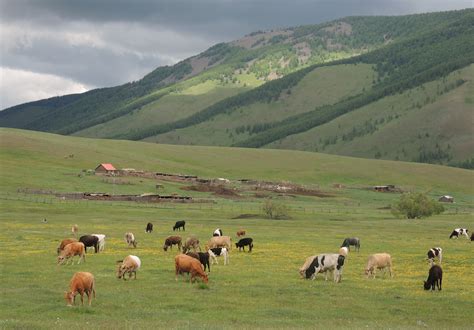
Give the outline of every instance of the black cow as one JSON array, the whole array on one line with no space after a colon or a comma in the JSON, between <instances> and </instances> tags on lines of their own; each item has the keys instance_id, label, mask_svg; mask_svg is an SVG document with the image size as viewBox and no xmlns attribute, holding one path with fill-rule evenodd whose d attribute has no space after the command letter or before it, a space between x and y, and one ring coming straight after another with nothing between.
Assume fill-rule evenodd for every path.
<instances>
[{"instance_id":1,"label":"black cow","mask_svg":"<svg viewBox=\"0 0 474 330\"><path fill-rule=\"evenodd\" d=\"M84 235L79 238L79 242L81 242L84 244L85 248L85 252L87 253L87 248L90 247L94 247L95 253L97 253L99 248L99 240L97 236L89 235Z\"/></svg>"},{"instance_id":2,"label":"black cow","mask_svg":"<svg viewBox=\"0 0 474 330\"><path fill-rule=\"evenodd\" d=\"M474 241L474 233L472 233L470 239L472 241Z\"/></svg>"},{"instance_id":3,"label":"black cow","mask_svg":"<svg viewBox=\"0 0 474 330\"><path fill-rule=\"evenodd\" d=\"M355 246L356 251L359 251L360 249L360 239L356 237L352 237L354 238L345 238L341 246L342 247L347 247L350 251L350 245Z\"/></svg>"},{"instance_id":4,"label":"black cow","mask_svg":"<svg viewBox=\"0 0 474 330\"><path fill-rule=\"evenodd\" d=\"M146 233L151 233L153 230L153 224L149 222L146 227Z\"/></svg>"},{"instance_id":5,"label":"black cow","mask_svg":"<svg viewBox=\"0 0 474 330\"><path fill-rule=\"evenodd\" d=\"M177 230L176 229L180 230L180 228L183 228L183 231L185 231L185 223L187 223L183 220L179 221L177 221L173 227L173 231Z\"/></svg>"},{"instance_id":6,"label":"black cow","mask_svg":"<svg viewBox=\"0 0 474 330\"><path fill-rule=\"evenodd\" d=\"M209 272L210 272L210 266L209 259L210 257L208 252L189 252L185 254L189 256L190 256L200 261L204 268L204 270L206 270L206 266Z\"/></svg>"},{"instance_id":7,"label":"black cow","mask_svg":"<svg viewBox=\"0 0 474 330\"><path fill-rule=\"evenodd\" d=\"M240 252L242 248L245 252L245 246L249 246L249 251L247 252L251 252L253 247L253 239L249 237L241 239L236 243L236 247L240 249L239 250Z\"/></svg>"},{"instance_id":8,"label":"black cow","mask_svg":"<svg viewBox=\"0 0 474 330\"><path fill-rule=\"evenodd\" d=\"M435 285L437 285L439 291L440 289L441 291L442 281L442 277L443 273L441 267L437 265L435 265L430 268L429 272L429 276L427 280L428 281L424 281L424 287L425 291L430 289L435 290Z\"/></svg>"}]
</instances>

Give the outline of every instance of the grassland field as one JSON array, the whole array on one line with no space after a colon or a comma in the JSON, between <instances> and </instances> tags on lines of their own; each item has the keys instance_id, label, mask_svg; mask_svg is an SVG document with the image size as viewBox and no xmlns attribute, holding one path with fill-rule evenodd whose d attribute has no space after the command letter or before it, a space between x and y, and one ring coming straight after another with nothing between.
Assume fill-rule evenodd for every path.
<instances>
[{"instance_id":1,"label":"grassland field","mask_svg":"<svg viewBox=\"0 0 474 330\"><path fill-rule=\"evenodd\" d=\"M85 139L10 129L0 129L1 180L0 249L1 285L0 328L96 328L113 329L144 328L325 328L472 328L471 314L474 309L473 245L468 239L448 240L451 230L456 227L474 228L473 178L472 171L433 165L361 159L303 152L158 145L139 142ZM228 199L206 193L183 191L181 184L162 181L165 193L191 194L196 198L215 199L214 204L145 204L118 202L62 201L50 196L18 193L18 188L44 189L65 192L96 191L122 193L154 192L157 180L126 178L131 184L113 185L94 175L78 176L85 169L93 168L100 162L112 162L115 166L178 173L194 174L204 177L248 178L299 183L331 193L335 197L325 198L271 194L273 199L290 207L290 220L272 220L264 218L260 210L263 201L246 190L240 198ZM236 242L235 231L244 227L255 244L253 253L231 251L229 265L218 264L211 267L208 288L187 282L186 277L174 280L174 249L165 253L162 248L164 238L171 234L174 221L187 220L186 232L178 233L185 237L194 233L204 243L218 226ZM395 218L385 207L399 198L399 194L377 193L363 188L376 184L394 183L406 190L427 192L433 198L442 194L453 194L457 200L443 214L426 219L407 220ZM361 240L361 252L351 252L344 267L342 282L338 284L318 276L315 281L300 279L297 271L307 256L327 252L336 252L346 236L358 236ZM102 233L107 235L105 251L98 254L88 253L84 265L56 266L56 249L62 239L71 236L70 227L77 222L81 234ZM75 271L90 271L96 276L97 298L90 307L66 307L63 295ZM443 291L425 292L422 285L429 271L425 253L433 246L443 247ZM366 279L363 273L368 254L387 251L393 257L395 277L381 276L373 280ZM122 281L115 278L115 262L129 254L138 255L143 261L136 280ZM129 231L134 232L138 241L137 249L127 248L122 236ZM144 234L145 224L150 221L155 225L153 234ZM233 219L241 214L257 214L252 219ZM344 188L333 188L334 183L344 184Z\"/></svg>"}]
</instances>

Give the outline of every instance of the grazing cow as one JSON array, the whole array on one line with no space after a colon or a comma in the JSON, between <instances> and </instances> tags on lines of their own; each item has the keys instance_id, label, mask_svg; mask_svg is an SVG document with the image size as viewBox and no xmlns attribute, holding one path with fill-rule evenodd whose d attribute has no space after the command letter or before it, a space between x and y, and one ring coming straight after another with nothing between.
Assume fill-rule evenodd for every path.
<instances>
[{"instance_id":1,"label":"grazing cow","mask_svg":"<svg viewBox=\"0 0 474 330\"><path fill-rule=\"evenodd\" d=\"M89 247L93 247L95 251L95 253L97 253L99 249L99 239L97 236L89 235L84 235L79 238L79 242L82 242L84 245L86 249L86 254L87 252L87 248Z\"/></svg>"},{"instance_id":2,"label":"grazing cow","mask_svg":"<svg viewBox=\"0 0 474 330\"><path fill-rule=\"evenodd\" d=\"M124 237L125 241L128 245L128 247L133 246L135 249L137 246L137 242L133 233L129 232L127 232Z\"/></svg>"},{"instance_id":3,"label":"grazing cow","mask_svg":"<svg viewBox=\"0 0 474 330\"><path fill-rule=\"evenodd\" d=\"M366 274L368 278L372 273L374 280L375 278L377 269L384 269L384 275L387 268L391 277L393 277L392 268L392 262L390 254L384 253L379 253L377 254L369 255L367 265L365 269L365 274Z\"/></svg>"},{"instance_id":4,"label":"grazing cow","mask_svg":"<svg viewBox=\"0 0 474 330\"><path fill-rule=\"evenodd\" d=\"M355 250L358 251L360 250L360 239L356 237L352 237L354 238L345 238L341 246L342 247L347 247L349 250L350 252L350 245L355 246Z\"/></svg>"},{"instance_id":5,"label":"grazing cow","mask_svg":"<svg viewBox=\"0 0 474 330\"><path fill-rule=\"evenodd\" d=\"M204 270L206 270L206 266L209 272L210 272L209 255L209 253L207 252L187 252L186 255L190 256L200 261L202 265Z\"/></svg>"},{"instance_id":6,"label":"grazing cow","mask_svg":"<svg viewBox=\"0 0 474 330\"><path fill-rule=\"evenodd\" d=\"M249 247L249 251L247 252L251 252L253 248L253 239L249 237L248 238L244 238L239 240L236 244L236 248L240 248L239 249L240 252L242 248L245 252L245 246L247 246Z\"/></svg>"},{"instance_id":7,"label":"grazing cow","mask_svg":"<svg viewBox=\"0 0 474 330\"><path fill-rule=\"evenodd\" d=\"M92 234L92 236L96 236L98 239L99 252L100 251L104 251L105 247L105 239L106 235L102 234Z\"/></svg>"},{"instance_id":8,"label":"grazing cow","mask_svg":"<svg viewBox=\"0 0 474 330\"><path fill-rule=\"evenodd\" d=\"M199 239L198 240L195 236L191 236L187 238L184 244L182 249L184 254L192 249L195 253L198 248L200 252L201 251Z\"/></svg>"},{"instance_id":9,"label":"grazing cow","mask_svg":"<svg viewBox=\"0 0 474 330\"><path fill-rule=\"evenodd\" d=\"M349 252L349 248L344 246L339 249L339 254L345 256L343 257L347 257Z\"/></svg>"},{"instance_id":10,"label":"grazing cow","mask_svg":"<svg viewBox=\"0 0 474 330\"><path fill-rule=\"evenodd\" d=\"M306 276L306 271L310 266L313 261L317 256L318 255L314 255L307 258L306 258L305 262L302 267L299 268L299 273L302 279L303 278L310 278ZM309 276L310 276L313 274L311 273ZM313 271L314 273L314 269L313 267Z\"/></svg>"},{"instance_id":11,"label":"grazing cow","mask_svg":"<svg viewBox=\"0 0 474 330\"><path fill-rule=\"evenodd\" d=\"M468 230L469 229L463 228L457 228L455 229L454 229L449 238L451 238L450 239L454 237L459 238L459 236L464 235L469 239Z\"/></svg>"},{"instance_id":12,"label":"grazing cow","mask_svg":"<svg viewBox=\"0 0 474 330\"><path fill-rule=\"evenodd\" d=\"M146 227L146 228L145 232L147 233L151 233L153 230L153 224L149 222Z\"/></svg>"},{"instance_id":13,"label":"grazing cow","mask_svg":"<svg viewBox=\"0 0 474 330\"><path fill-rule=\"evenodd\" d=\"M75 242L77 242L77 239L71 238L66 239L62 240L58 248L57 247L57 252L58 256L59 254L63 249L64 251L64 247L69 244Z\"/></svg>"},{"instance_id":14,"label":"grazing cow","mask_svg":"<svg viewBox=\"0 0 474 330\"><path fill-rule=\"evenodd\" d=\"M429 291L430 287L434 292L435 288L435 284L438 288L438 290L442 290L442 278L443 274L442 269L441 267L437 265L433 265L430 269L429 271L429 275L427 281L424 281L424 289Z\"/></svg>"},{"instance_id":15,"label":"grazing cow","mask_svg":"<svg viewBox=\"0 0 474 330\"><path fill-rule=\"evenodd\" d=\"M231 243L232 239L228 236L220 236L218 237L212 237L209 241L207 245L209 250L210 247L211 249L217 247L225 247L229 250L230 250L232 246Z\"/></svg>"},{"instance_id":16,"label":"grazing cow","mask_svg":"<svg viewBox=\"0 0 474 330\"><path fill-rule=\"evenodd\" d=\"M180 221L177 221L173 227L173 231L175 231L177 229L180 231L182 227L184 232L185 230L185 223L187 223L183 220Z\"/></svg>"},{"instance_id":17,"label":"grazing cow","mask_svg":"<svg viewBox=\"0 0 474 330\"><path fill-rule=\"evenodd\" d=\"M224 235L223 234L222 230L219 228L217 228L213 233L213 237L220 236Z\"/></svg>"},{"instance_id":18,"label":"grazing cow","mask_svg":"<svg viewBox=\"0 0 474 330\"><path fill-rule=\"evenodd\" d=\"M73 257L75 256L79 256L78 264L79 264L82 258L83 262L85 262L85 247L83 243L81 242L73 242L68 244L64 247L64 248L60 253L57 259L57 264L63 264L65 260L66 261L66 265L69 263L69 259L71 259L71 263L73 263Z\"/></svg>"},{"instance_id":19,"label":"grazing cow","mask_svg":"<svg viewBox=\"0 0 474 330\"><path fill-rule=\"evenodd\" d=\"M239 238L246 235L246 231L244 230L239 230L239 232L238 230L236 234L238 238L239 236Z\"/></svg>"},{"instance_id":20,"label":"grazing cow","mask_svg":"<svg viewBox=\"0 0 474 330\"><path fill-rule=\"evenodd\" d=\"M442 248L440 247L436 247L431 249L430 249L427 254L427 260L431 261L430 262L430 265L433 266L434 260L437 257L439 261L440 265L442 262Z\"/></svg>"},{"instance_id":21,"label":"grazing cow","mask_svg":"<svg viewBox=\"0 0 474 330\"><path fill-rule=\"evenodd\" d=\"M76 224L74 224L71 229L72 234L76 237L77 237L78 231L78 225Z\"/></svg>"},{"instance_id":22,"label":"grazing cow","mask_svg":"<svg viewBox=\"0 0 474 330\"><path fill-rule=\"evenodd\" d=\"M191 273L190 280L191 284L196 276L201 277L204 283L208 283L208 275L204 271L200 262L196 259L192 257L188 256L184 254L180 254L175 257L175 276L176 282L178 274L187 273Z\"/></svg>"},{"instance_id":23,"label":"grazing cow","mask_svg":"<svg viewBox=\"0 0 474 330\"><path fill-rule=\"evenodd\" d=\"M91 273L87 272L76 272L73 276L70 282L70 287L68 292L65 292L64 296L66 300L68 306L75 305L75 298L78 293L81 297L81 305L84 305L84 294L88 295L88 305L91 306L92 296L96 299L95 285L95 281L94 277Z\"/></svg>"},{"instance_id":24,"label":"grazing cow","mask_svg":"<svg viewBox=\"0 0 474 330\"><path fill-rule=\"evenodd\" d=\"M177 245L179 250L181 249L182 245L182 240L180 236L170 236L165 239L165 242L163 248L166 252L169 247L171 250L173 245Z\"/></svg>"},{"instance_id":25,"label":"grazing cow","mask_svg":"<svg viewBox=\"0 0 474 330\"><path fill-rule=\"evenodd\" d=\"M345 257L341 255L337 254L321 254L314 258L311 264L306 271L306 278L311 278L313 281L318 273L325 273L325 279L327 282L328 272L333 272L334 282L340 283L342 276L342 271L345 259Z\"/></svg>"},{"instance_id":26,"label":"grazing cow","mask_svg":"<svg viewBox=\"0 0 474 330\"><path fill-rule=\"evenodd\" d=\"M141 261L138 257L133 255L128 255L125 259L117 261L117 277L118 279L123 278L123 280L126 280L125 275L127 272L129 275L129 280L131 277L133 272L134 276L134 279L136 279L136 272L141 266Z\"/></svg>"},{"instance_id":27,"label":"grazing cow","mask_svg":"<svg viewBox=\"0 0 474 330\"><path fill-rule=\"evenodd\" d=\"M223 256L224 260L224 265L227 265L229 262L229 254L227 248L223 247L224 248L212 248L208 250L208 253L211 259L211 264L215 263L218 264L217 257L218 256Z\"/></svg>"}]
</instances>

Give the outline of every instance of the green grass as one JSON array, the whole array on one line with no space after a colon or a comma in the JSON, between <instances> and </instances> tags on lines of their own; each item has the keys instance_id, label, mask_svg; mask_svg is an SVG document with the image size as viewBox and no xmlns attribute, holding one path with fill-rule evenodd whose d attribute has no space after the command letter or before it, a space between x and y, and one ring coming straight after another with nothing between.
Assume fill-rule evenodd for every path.
<instances>
[{"instance_id":1,"label":"green grass","mask_svg":"<svg viewBox=\"0 0 474 330\"><path fill-rule=\"evenodd\" d=\"M469 316L474 306L471 289L474 284L470 259L471 243L465 239L449 240L450 231L455 227L474 228L472 171L430 165L360 159L293 151L237 149L159 145L136 142L87 139L1 128L0 235L2 246L0 253L1 283L0 328L192 328L376 328L470 328ZM250 219L231 219L242 213L258 214L262 200L248 197L234 200L216 198L216 204L146 204L60 201L47 196L23 195L16 192L18 186L63 191L109 191L111 185L94 176L77 177L77 173L107 160L119 167L196 174L207 177L250 178L272 180L289 180L333 192L334 198L272 196L290 207L291 220L268 220L260 216ZM166 253L162 249L163 239L171 234L174 221L187 220L185 236L195 233L204 243L218 227L235 239L235 231L244 227L256 246L251 254L231 250L230 265L212 265L208 288L190 284L182 278L174 279L174 250ZM458 202L442 215L420 220L397 220L384 207L398 198L398 194L382 194L359 188L378 183L394 183L406 189L429 192L433 197L442 192L453 194ZM360 236L362 245L361 251L351 253L344 268L342 283L325 282L320 276L314 281L300 280L297 271L308 255L327 252L336 252L345 236ZM81 233L103 233L107 235L106 251L99 254L88 253L85 264L58 267L55 263L56 249L61 239L70 237L70 226L77 223ZM67 307L62 297L75 271L91 271L96 277L97 297L90 307ZM421 287L429 272L424 253L433 246L442 246L444 250L444 271L443 292L427 292ZM369 280L362 275L367 256L376 252L389 252L393 257L395 277ZM135 282L115 279L115 262L129 254L139 255L143 263ZM130 179L135 185L116 185L117 193L146 191L154 187L155 181ZM139 243L136 249L127 248L122 236L129 231L134 232ZM156 227L152 234L144 234L144 227L150 220ZM178 192L181 185L165 183L165 189ZM331 188L334 182L346 185L343 189ZM74 153L74 158L63 157Z\"/></svg>"}]
</instances>

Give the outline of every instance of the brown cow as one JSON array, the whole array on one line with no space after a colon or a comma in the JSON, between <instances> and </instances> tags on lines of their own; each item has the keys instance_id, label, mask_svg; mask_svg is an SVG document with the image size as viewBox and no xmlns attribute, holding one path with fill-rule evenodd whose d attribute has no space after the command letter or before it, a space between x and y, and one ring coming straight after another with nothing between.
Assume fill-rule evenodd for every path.
<instances>
[{"instance_id":1,"label":"brown cow","mask_svg":"<svg viewBox=\"0 0 474 330\"><path fill-rule=\"evenodd\" d=\"M88 305L91 306L92 296L93 293L94 298L96 297L94 276L88 272L76 272L73 276L70 282L70 291L65 293L64 297L65 297L68 306L75 305L75 298L78 293L81 295L81 304L84 305L83 297L84 299L84 292L88 297Z\"/></svg>"},{"instance_id":2,"label":"brown cow","mask_svg":"<svg viewBox=\"0 0 474 330\"><path fill-rule=\"evenodd\" d=\"M165 242L163 248L166 252L169 247L171 250L173 245L177 245L179 250L181 250L182 244L182 240L180 236L170 236L165 239Z\"/></svg>"},{"instance_id":3,"label":"brown cow","mask_svg":"<svg viewBox=\"0 0 474 330\"><path fill-rule=\"evenodd\" d=\"M208 275L204 271L200 262L200 261L194 258L183 254L180 254L175 257L175 276L176 282L178 274L187 273L191 273L190 280L191 284L196 276L201 277L204 283L208 283Z\"/></svg>"},{"instance_id":4,"label":"brown cow","mask_svg":"<svg viewBox=\"0 0 474 330\"><path fill-rule=\"evenodd\" d=\"M182 249L184 254L192 249L195 253L198 248L200 252L201 250L200 243L198 238L194 236L191 236L187 238Z\"/></svg>"},{"instance_id":5,"label":"brown cow","mask_svg":"<svg viewBox=\"0 0 474 330\"><path fill-rule=\"evenodd\" d=\"M79 256L78 264L79 264L82 258L83 262L85 262L85 247L83 243L81 242L74 242L65 246L63 252L62 250L60 254L58 257L58 264L63 264L65 260L67 265L69 263L69 259L71 259L71 263L73 263L72 259L75 255Z\"/></svg>"},{"instance_id":6,"label":"brown cow","mask_svg":"<svg viewBox=\"0 0 474 330\"><path fill-rule=\"evenodd\" d=\"M236 234L238 238L239 236L239 238L246 235L246 231L244 230L239 230L239 232L238 230Z\"/></svg>"},{"instance_id":7,"label":"brown cow","mask_svg":"<svg viewBox=\"0 0 474 330\"><path fill-rule=\"evenodd\" d=\"M57 247L57 252L58 256L59 254L63 249L64 251L64 247L69 244L75 242L77 242L77 239L71 238L66 239L62 240L58 248Z\"/></svg>"}]
</instances>

